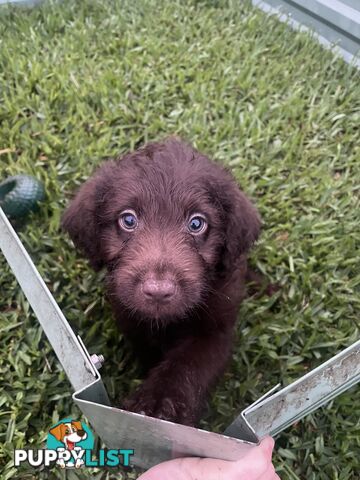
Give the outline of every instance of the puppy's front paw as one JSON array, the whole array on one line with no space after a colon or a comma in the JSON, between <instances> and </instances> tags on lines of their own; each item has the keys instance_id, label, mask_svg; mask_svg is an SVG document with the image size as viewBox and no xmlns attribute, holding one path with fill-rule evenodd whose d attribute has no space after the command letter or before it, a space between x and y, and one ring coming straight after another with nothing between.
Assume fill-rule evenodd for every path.
<instances>
[{"instance_id":1,"label":"puppy's front paw","mask_svg":"<svg viewBox=\"0 0 360 480\"><path fill-rule=\"evenodd\" d=\"M127 410L166 420L191 426L194 426L196 422L196 415L193 406L186 398L183 392L166 392L146 389L140 387L133 395L124 401L123 408Z\"/></svg>"},{"instance_id":2,"label":"puppy's front paw","mask_svg":"<svg viewBox=\"0 0 360 480\"><path fill-rule=\"evenodd\" d=\"M154 416L153 414L156 404L156 400L155 396L150 393L152 392L147 392L143 387L139 387L136 392L126 399L124 401L122 404L122 408L126 410L150 416Z\"/></svg>"},{"instance_id":3,"label":"puppy's front paw","mask_svg":"<svg viewBox=\"0 0 360 480\"><path fill-rule=\"evenodd\" d=\"M175 422L190 426L195 426L196 422L196 415L193 406L183 398L176 397L172 396L166 396L157 404L157 408L155 414L156 417L161 419Z\"/></svg>"}]
</instances>

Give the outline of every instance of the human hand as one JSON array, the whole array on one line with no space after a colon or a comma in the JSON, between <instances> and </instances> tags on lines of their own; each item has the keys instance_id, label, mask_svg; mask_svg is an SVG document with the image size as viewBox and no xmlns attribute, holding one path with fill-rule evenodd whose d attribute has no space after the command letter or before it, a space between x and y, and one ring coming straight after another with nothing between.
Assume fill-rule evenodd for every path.
<instances>
[{"instance_id":1,"label":"human hand","mask_svg":"<svg viewBox=\"0 0 360 480\"><path fill-rule=\"evenodd\" d=\"M270 437L266 437L261 441L260 445L251 449L244 457L237 461L228 461L206 458L181 458L168 461L155 466L150 469L138 478L138 480L280 480L276 473L271 461L272 453L274 445L274 440Z\"/></svg>"}]
</instances>

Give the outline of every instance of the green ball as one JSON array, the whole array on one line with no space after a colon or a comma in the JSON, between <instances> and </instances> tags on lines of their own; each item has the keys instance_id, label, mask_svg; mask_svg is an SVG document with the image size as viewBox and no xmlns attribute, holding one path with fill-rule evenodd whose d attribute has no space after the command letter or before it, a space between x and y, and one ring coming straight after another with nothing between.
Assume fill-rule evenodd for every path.
<instances>
[{"instance_id":1,"label":"green ball","mask_svg":"<svg viewBox=\"0 0 360 480\"><path fill-rule=\"evenodd\" d=\"M44 188L41 182L35 178L27 175L17 175L8 178L0 184L0 205L6 215L12 218L24 217L32 211L36 211L38 205L45 197L45 193Z\"/></svg>"}]
</instances>

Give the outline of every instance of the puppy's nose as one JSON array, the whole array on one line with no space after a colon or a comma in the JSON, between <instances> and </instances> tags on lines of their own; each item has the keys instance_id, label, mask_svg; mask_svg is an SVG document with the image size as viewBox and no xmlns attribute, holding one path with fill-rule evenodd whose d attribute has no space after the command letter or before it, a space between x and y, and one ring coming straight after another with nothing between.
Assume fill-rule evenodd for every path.
<instances>
[{"instance_id":1,"label":"puppy's nose","mask_svg":"<svg viewBox=\"0 0 360 480\"><path fill-rule=\"evenodd\" d=\"M143 293L147 298L159 301L168 300L174 295L176 288L175 283L171 280L165 279L167 280L161 280L149 279L144 281L143 288Z\"/></svg>"}]
</instances>

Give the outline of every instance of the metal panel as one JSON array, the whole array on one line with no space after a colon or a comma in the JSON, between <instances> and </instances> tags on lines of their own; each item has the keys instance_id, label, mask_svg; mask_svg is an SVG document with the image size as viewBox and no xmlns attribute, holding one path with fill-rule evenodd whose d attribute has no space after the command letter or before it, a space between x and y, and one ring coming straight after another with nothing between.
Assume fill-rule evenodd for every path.
<instances>
[{"instance_id":1,"label":"metal panel","mask_svg":"<svg viewBox=\"0 0 360 480\"><path fill-rule=\"evenodd\" d=\"M303 12L327 23L331 25L338 34L342 32L344 34L351 35L360 41L360 12L337 0L291 0L290 3Z\"/></svg>"},{"instance_id":2,"label":"metal panel","mask_svg":"<svg viewBox=\"0 0 360 480\"><path fill-rule=\"evenodd\" d=\"M36 4L40 3L44 0L0 0L0 5L11 4L24 5L28 6L32 6Z\"/></svg>"},{"instance_id":3,"label":"metal panel","mask_svg":"<svg viewBox=\"0 0 360 480\"><path fill-rule=\"evenodd\" d=\"M266 435L273 436L334 398L360 381L360 341L358 341L329 360L278 392L249 408L242 414L226 429L225 434L238 438L237 429L243 425L243 416L260 438Z\"/></svg>"},{"instance_id":4,"label":"metal panel","mask_svg":"<svg viewBox=\"0 0 360 480\"><path fill-rule=\"evenodd\" d=\"M358 1L356 9L351 4L351 0L344 1L336 0L253 0L253 4L268 13L277 14L280 20L286 22L294 28L314 31L319 42L329 48L336 46L336 49L346 61L360 68L360 60L358 56L360 53L360 1Z\"/></svg>"},{"instance_id":5,"label":"metal panel","mask_svg":"<svg viewBox=\"0 0 360 480\"><path fill-rule=\"evenodd\" d=\"M74 394L73 398L90 422L107 447L112 449L129 448L134 449L134 455L132 459L132 464L145 469L167 460L187 456L218 458L225 460L234 460L239 459L258 443L258 439L250 429L246 432L247 440L241 440L210 432L142 415L129 412L112 407L102 405L96 402L96 382L90 386Z\"/></svg>"},{"instance_id":6,"label":"metal panel","mask_svg":"<svg viewBox=\"0 0 360 480\"><path fill-rule=\"evenodd\" d=\"M19 239L0 206L0 247L23 291L34 311L45 333L75 390L83 388L93 382L96 377L96 371L83 350L78 340L33 263L30 257Z\"/></svg>"},{"instance_id":7,"label":"metal panel","mask_svg":"<svg viewBox=\"0 0 360 480\"><path fill-rule=\"evenodd\" d=\"M356 10L360 11L360 0L342 0L342 4L343 3L347 5Z\"/></svg>"},{"instance_id":8,"label":"metal panel","mask_svg":"<svg viewBox=\"0 0 360 480\"><path fill-rule=\"evenodd\" d=\"M125 446L135 449L134 464L143 468L148 468L163 461L178 457L191 456L218 458L226 460L239 459L263 437L267 435L273 436L318 408L360 381L360 340L315 369L276 393L272 393L279 385L242 412L226 430L224 435L217 434L133 413L99 404L97 399L96 382L73 395L75 401L87 417L108 448L117 449ZM234 439L239 439L240 443L236 443Z\"/></svg>"}]
</instances>

